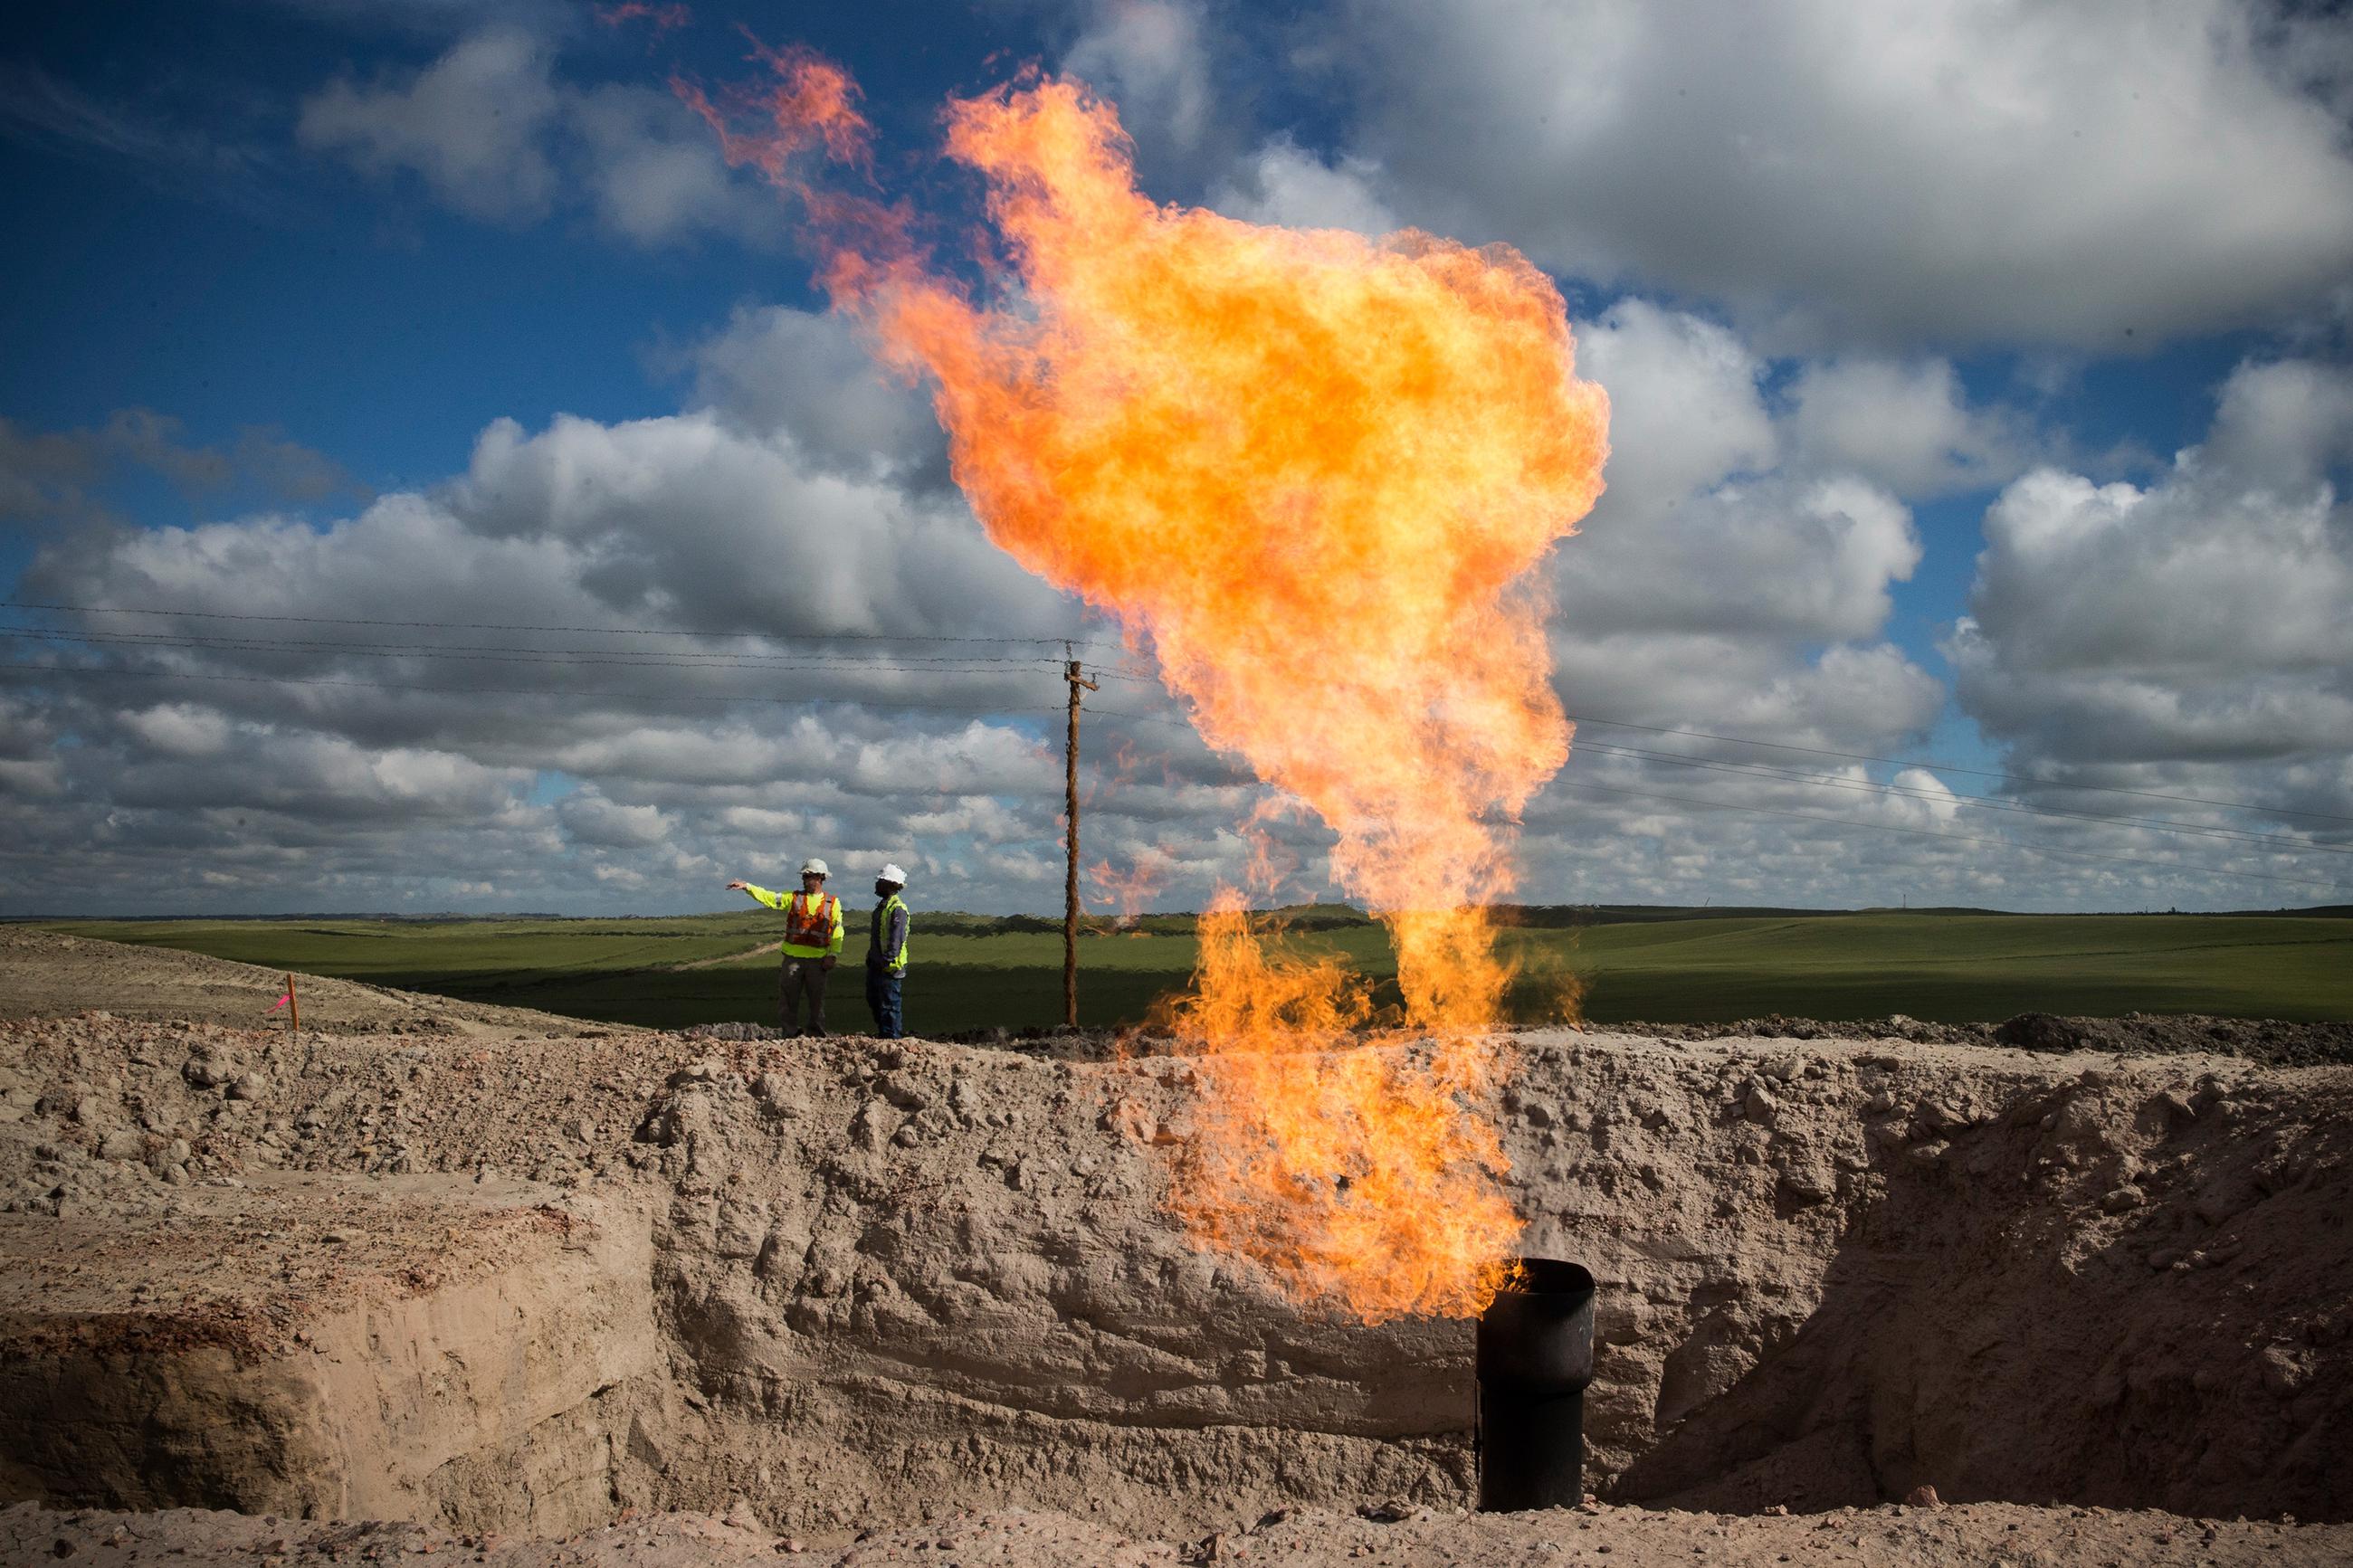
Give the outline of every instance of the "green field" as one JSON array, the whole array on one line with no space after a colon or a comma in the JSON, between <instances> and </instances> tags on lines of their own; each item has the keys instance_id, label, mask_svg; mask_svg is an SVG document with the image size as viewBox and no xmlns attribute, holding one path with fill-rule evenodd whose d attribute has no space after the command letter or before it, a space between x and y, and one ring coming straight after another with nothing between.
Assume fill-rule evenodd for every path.
<instances>
[{"instance_id":1,"label":"green field","mask_svg":"<svg viewBox=\"0 0 2353 1568\"><path fill-rule=\"evenodd\" d=\"M1990 1021L2028 1011L2109 1016L2135 1010L2317 1020L2353 1020L2353 919L2339 911L2302 915L2010 915L1963 911L1838 913L1546 910L1504 934L1506 948L1524 973L1513 1005L1525 1022L1556 1017L1564 976L1582 985L1584 1016L1598 1023L1725 1021L1773 1014L1841 1020L1901 1014L1939 1022ZM47 930L168 946L256 963L603 1021L664 1026L734 1020L775 1022L776 956L744 954L776 935L776 917L758 910L662 919L372 920L40 921ZM921 1034L1050 1026L1060 1018L1061 934L1050 921L918 914L906 993L909 1026ZM1156 999L1184 987L1196 952L1189 916L1149 916L1139 934L1092 929L1080 942L1082 1022L1099 1026L1144 1020ZM1297 950L1340 953L1392 998L1394 966L1382 931L1347 911L1324 909L1305 915L1284 940ZM856 951L837 974L828 1007L837 1028L866 1025Z\"/></svg>"}]
</instances>

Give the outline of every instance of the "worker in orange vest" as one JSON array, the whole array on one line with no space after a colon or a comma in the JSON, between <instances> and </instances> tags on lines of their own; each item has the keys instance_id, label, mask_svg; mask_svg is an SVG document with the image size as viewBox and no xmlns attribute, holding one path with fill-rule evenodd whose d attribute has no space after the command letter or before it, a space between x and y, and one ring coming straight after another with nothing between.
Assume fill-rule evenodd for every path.
<instances>
[{"instance_id":1,"label":"worker in orange vest","mask_svg":"<svg viewBox=\"0 0 2353 1568\"><path fill-rule=\"evenodd\" d=\"M730 881L729 890L742 890L765 905L783 911L786 919L779 995L781 1030L786 1035L825 1036L824 1000L827 981L843 946L844 926L839 898L824 892L828 868L822 859L809 858L801 867L802 890L787 896L740 880ZM797 1028L797 997L807 998L807 1026Z\"/></svg>"}]
</instances>

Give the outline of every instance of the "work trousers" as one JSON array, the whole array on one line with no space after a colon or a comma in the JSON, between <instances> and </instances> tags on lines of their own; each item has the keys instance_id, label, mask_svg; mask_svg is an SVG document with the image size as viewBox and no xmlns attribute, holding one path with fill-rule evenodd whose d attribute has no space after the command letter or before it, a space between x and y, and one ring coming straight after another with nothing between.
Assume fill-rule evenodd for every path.
<instances>
[{"instance_id":1,"label":"work trousers","mask_svg":"<svg viewBox=\"0 0 2353 1568\"><path fill-rule=\"evenodd\" d=\"M866 973L867 1002L873 1016L878 1037L885 1038L900 1038L903 1033L902 1012L902 974L879 964L869 964Z\"/></svg>"},{"instance_id":2,"label":"work trousers","mask_svg":"<svg viewBox=\"0 0 2353 1568\"><path fill-rule=\"evenodd\" d=\"M783 960L780 982L780 1005L781 1030L788 1036L799 1033L816 1036L825 1035L824 1003L828 976L823 959L786 956ZM807 1027L797 1026L796 1018L800 1010L797 999L806 996Z\"/></svg>"}]
</instances>

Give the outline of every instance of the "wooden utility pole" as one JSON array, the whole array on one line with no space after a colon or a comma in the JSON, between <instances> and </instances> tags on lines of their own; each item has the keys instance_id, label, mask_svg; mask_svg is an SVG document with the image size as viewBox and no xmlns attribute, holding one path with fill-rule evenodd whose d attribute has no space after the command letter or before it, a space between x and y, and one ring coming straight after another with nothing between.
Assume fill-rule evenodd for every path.
<instances>
[{"instance_id":1,"label":"wooden utility pole","mask_svg":"<svg viewBox=\"0 0 2353 1568\"><path fill-rule=\"evenodd\" d=\"M1065 679L1069 685L1068 726L1066 750L1066 798L1067 835L1065 946L1063 989L1065 1025L1077 1026L1077 938L1079 920L1079 805L1077 765L1082 689L1099 690L1098 683L1084 678L1081 662L1072 658L1066 664ZM1066 643L1066 654L1073 651Z\"/></svg>"}]
</instances>

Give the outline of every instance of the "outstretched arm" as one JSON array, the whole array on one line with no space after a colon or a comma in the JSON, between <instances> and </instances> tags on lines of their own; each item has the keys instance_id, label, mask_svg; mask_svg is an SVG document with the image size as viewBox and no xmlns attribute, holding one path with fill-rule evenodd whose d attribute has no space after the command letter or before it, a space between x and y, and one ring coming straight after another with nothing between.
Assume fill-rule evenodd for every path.
<instances>
[{"instance_id":1,"label":"outstretched arm","mask_svg":"<svg viewBox=\"0 0 2353 1568\"><path fill-rule=\"evenodd\" d=\"M774 909L783 909L787 900L786 895L777 893L742 880L734 880L728 884L729 890L741 890L763 904Z\"/></svg>"}]
</instances>

